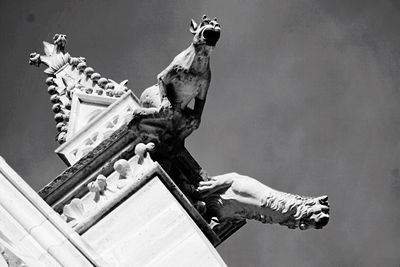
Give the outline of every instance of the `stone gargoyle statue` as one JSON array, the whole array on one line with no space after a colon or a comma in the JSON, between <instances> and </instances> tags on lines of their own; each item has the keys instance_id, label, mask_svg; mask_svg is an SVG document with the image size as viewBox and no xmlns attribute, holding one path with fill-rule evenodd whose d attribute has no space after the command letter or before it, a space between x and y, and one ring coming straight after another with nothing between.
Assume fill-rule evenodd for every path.
<instances>
[{"instance_id":1,"label":"stone gargoyle statue","mask_svg":"<svg viewBox=\"0 0 400 267\"><path fill-rule=\"evenodd\" d=\"M234 173L230 173L212 177L205 181L200 181L198 191L203 194L207 211L209 217L214 217L220 223L229 220L235 219L239 220L248 219L254 219L266 223L278 223L293 229L298 228L302 230L311 229L320 229L328 223L329 219L329 205L327 196L322 196L313 198L300 196L282 192L273 189L265 185L250 177Z\"/></svg>"},{"instance_id":2,"label":"stone gargoyle statue","mask_svg":"<svg viewBox=\"0 0 400 267\"><path fill-rule=\"evenodd\" d=\"M145 133L158 131L162 128L167 129L178 141L183 140L195 130L199 127L201 117L205 103L208 89L211 81L210 60L210 55L219 39L220 35L221 27L216 18L212 20L203 15L202 21L199 25L193 20L191 20L190 30L194 35L193 40L189 47L176 56L166 69L163 70L157 77L158 83L144 90L140 98L140 102L141 108L134 110L134 117L143 121L140 125ZM189 103L194 100L194 108L189 108Z\"/></svg>"},{"instance_id":3,"label":"stone gargoyle statue","mask_svg":"<svg viewBox=\"0 0 400 267\"><path fill-rule=\"evenodd\" d=\"M148 141L156 143L157 152L164 151L164 157L172 157L179 152L179 147L187 136L199 127L201 117L211 79L210 64L210 55L220 37L221 26L216 19L210 20L204 15L199 25L192 19L190 29L194 35L192 43L188 48L176 56L166 69L164 69L157 77L159 83L144 90L140 98L141 108L134 110L134 119L131 124L136 126L140 133L146 136ZM214 230L233 220L255 219L265 223L277 223L292 228L299 228L303 230L312 228L319 229L326 225L329 220L329 205L326 196L313 198L294 195L277 191L247 176L231 173L213 177L209 177L204 173L200 175L203 179L198 186L189 181L178 181L186 194L190 196L196 207L208 222L215 221ZM194 108L189 108L189 103L194 100Z\"/></svg>"}]
</instances>

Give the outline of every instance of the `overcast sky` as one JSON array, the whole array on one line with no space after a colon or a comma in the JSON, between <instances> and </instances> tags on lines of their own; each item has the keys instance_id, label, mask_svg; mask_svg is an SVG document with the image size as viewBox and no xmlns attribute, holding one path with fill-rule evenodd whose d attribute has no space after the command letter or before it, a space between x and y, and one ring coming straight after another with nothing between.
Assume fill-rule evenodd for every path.
<instances>
[{"instance_id":1,"label":"overcast sky","mask_svg":"<svg viewBox=\"0 0 400 267\"><path fill-rule=\"evenodd\" d=\"M148 86L155 83L157 74L169 64L173 57L189 45L192 37L188 30L190 18L200 19L203 13L218 18L222 26L222 36L211 58L212 80L201 126L187 141L187 148L210 175L234 171L254 177L272 187L289 192L308 195L329 195L331 206L331 222L321 231L290 230L278 225L265 225L252 221L217 248L229 266L400 266L399 196L400 190L400 74L400 3L396 1L162 1L9 1L0 0L0 154L36 191L48 183L66 167L54 152L56 131L43 70L28 65L29 52L42 52L42 40L52 41L54 33L68 34L67 50L73 56L84 56L91 67L104 76L117 81L129 79L129 86L137 96Z\"/></svg>"}]
</instances>

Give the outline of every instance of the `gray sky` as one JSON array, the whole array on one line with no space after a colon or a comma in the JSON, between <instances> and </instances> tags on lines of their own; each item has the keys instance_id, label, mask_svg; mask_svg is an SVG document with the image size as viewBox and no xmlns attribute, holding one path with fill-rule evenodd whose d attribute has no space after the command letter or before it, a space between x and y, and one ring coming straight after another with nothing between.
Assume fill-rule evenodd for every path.
<instances>
[{"instance_id":1,"label":"gray sky","mask_svg":"<svg viewBox=\"0 0 400 267\"><path fill-rule=\"evenodd\" d=\"M28 65L29 52L43 52L41 40L51 41L54 33L68 34L67 50L72 56L86 56L89 65L104 76L119 81L129 78L129 87L138 95L156 80L156 75L169 64L173 57L189 45L192 37L188 30L190 18L199 19L204 12L211 17L217 16L222 26L222 36L212 57L212 79L201 127L187 141L188 148L201 165L212 175L234 171L254 177L270 186L284 191L309 195L329 194L331 206L331 222L321 231L297 231L278 226L250 222L217 249L229 266L398 266L400 262L400 210L398 206L400 189L400 79L398 73L400 61L400 4L395 1L129 1L8 1L0 0L0 124L0 155L37 191L66 167L53 151L58 146L54 139L56 132L43 70Z\"/></svg>"}]
</instances>

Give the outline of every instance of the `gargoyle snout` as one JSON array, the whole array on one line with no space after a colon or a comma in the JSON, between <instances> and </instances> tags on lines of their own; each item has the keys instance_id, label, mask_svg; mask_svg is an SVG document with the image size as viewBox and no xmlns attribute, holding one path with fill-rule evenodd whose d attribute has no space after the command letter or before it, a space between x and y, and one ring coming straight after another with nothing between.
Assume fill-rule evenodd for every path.
<instances>
[{"instance_id":1,"label":"gargoyle snout","mask_svg":"<svg viewBox=\"0 0 400 267\"><path fill-rule=\"evenodd\" d=\"M328 224L330 218L329 214L325 214L321 213L319 214L315 214L311 216L311 217L307 219L307 218L300 220L299 225L298 225L301 230L313 229L321 229Z\"/></svg>"},{"instance_id":2,"label":"gargoyle snout","mask_svg":"<svg viewBox=\"0 0 400 267\"><path fill-rule=\"evenodd\" d=\"M206 44L210 46L215 46L220 37L220 27L218 23L216 26L210 26L205 28L202 33L202 36L205 41Z\"/></svg>"}]
</instances>

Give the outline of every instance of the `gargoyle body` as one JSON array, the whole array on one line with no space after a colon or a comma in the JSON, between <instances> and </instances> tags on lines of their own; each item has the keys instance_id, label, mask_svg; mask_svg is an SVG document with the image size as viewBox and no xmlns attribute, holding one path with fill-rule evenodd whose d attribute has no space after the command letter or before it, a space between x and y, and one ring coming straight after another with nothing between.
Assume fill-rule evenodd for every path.
<instances>
[{"instance_id":1,"label":"gargoyle body","mask_svg":"<svg viewBox=\"0 0 400 267\"><path fill-rule=\"evenodd\" d=\"M157 153L164 153L159 159L162 165L168 172L172 173L180 187L191 199L200 212L210 221L215 217L220 223L236 220L255 219L265 223L278 223L293 228L299 228L303 230L310 228L321 228L326 225L329 219L329 206L326 197L309 198L285 193L272 189L252 178L234 173L217 176L210 178L199 173L203 180L196 189L197 185L179 175L179 171L175 172L174 166L169 165L174 155L179 155L179 148L186 137L199 127L201 117L211 79L210 64L210 55L220 36L220 25L215 20L210 20L203 16L203 20L199 26L192 19L191 26L191 31L194 35L192 44L185 50L175 57L168 67L157 76L158 80L157 84L144 90L140 99L141 107L134 112L134 122L139 132L145 136L147 140L156 143ZM194 100L194 105L193 109L189 107L189 103Z\"/></svg>"},{"instance_id":2,"label":"gargoyle body","mask_svg":"<svg viewBox=\"0 0 400 267\"><path fill-rule=\"evenodd\" d=\"M215 216L219 221L223 221L227 219L254 219L266 223L278 223L286 226L290 228L299 228L302 230L313 228L320 229L328 223L329 219L329 207L327 195L314 198L295 195L278 191L267 186L250 177L241 175L236 173L229 173L218 176L212 177L207 181L201 181L198 189L203 195L206 203L209 216Z\"/></svg>"},{"instance_id":3,"label":"gargoyle body","mask_svg":"<svg viewBox=\"0 0 400 267\"><path fill-rule=\"evenodd\" d=\"M211 20L204 16L200 25L198 25L192 19L190 29L194 36L192 44L185 50L176 56L167 68L162 71L157 77L159 83L144 90L140 98L140 103L142 108L135 110L134 115L140 118L161 118L170 120L173 125L171 130L182 140L188 136L194 130L198 128L203 110L211 78L210 65L210 53L214 48L219 38L221 28L216 19ZM194 99L194 108L192 109L187 106Z\"/></svg>"}]
</instances>

